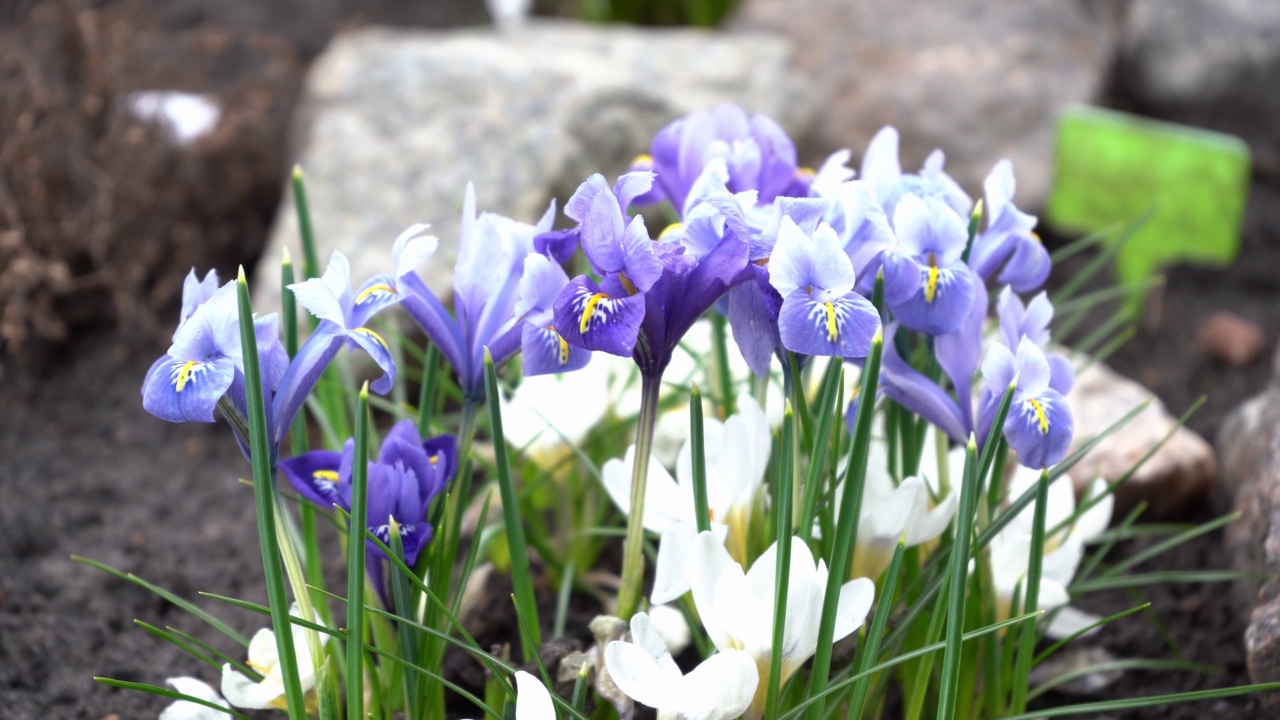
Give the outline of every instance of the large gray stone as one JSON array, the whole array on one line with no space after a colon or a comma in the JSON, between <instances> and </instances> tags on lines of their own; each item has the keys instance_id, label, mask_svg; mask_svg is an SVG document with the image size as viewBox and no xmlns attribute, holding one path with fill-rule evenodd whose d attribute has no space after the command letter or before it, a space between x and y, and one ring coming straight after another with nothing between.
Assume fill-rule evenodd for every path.
<instances>
[{"instance_id":1,"label":"large gray stone","mask_svg":"<svg viewBox=\"0 0 1280 720\"><path fill-rule=\"evenodd\" d=\"M1180 120L1215 127L1240 134L1265 155L1265 162L1276 162L1279 143L1273 130L1280 121L1280 4L1272 0L1132 0L1128 6L1120 45L1119 76L1123 91L1149 110Z\"/></svg>"},{"instance_id":2,"label":"large gray stone","mask_svg":"<svg viewBox=\"0 0 1280 720\"><path fill-rule=\"evenodd\" d=\"M1008 157L1014 164L1020 205L1035 208L1042 204L1050 187L1055 119L1063 105L1095 101L1109 68L1116 25L1108 8L1092 13L1089 5L1065 0L805 0L745 0L735 26L781 32L796 42L798 66L814 80L827 104L817 131L819 140L826 148L849 147L858 156L879 127L892 123L901 131L904 168L915 170L934 147L945 149L948 170L973 194L997 160Z\"/></svg>"},{"instance_id":3,"label":"large gray stone","mask_svg":"<svg viewBox=\"0 0 1280 720\"><path fill-rule=\"evenodd\" d=\"M661 30L548 23L501 35L487 30L452 32L364 30L339 37L312 67L296 127L299 161L306 174L309 197L322 254L341 248L351 260L354 281L388 270L390 245L399 232L413 222L430 222L442 248L424 274L437 294L447 287L466 181L475 181L479 207L533 223L553 195L563 200L592 172L618 173L647 148L656 130L678 116L729 101L772 116L793 133L803 133L816 114L816 101L790 69L791 45L785 40L758 34L727 35L695 30ZM281 246L298 247L294 206L282 205L257 279L259 308L278 299L278 268Z\"/></svg>"},{"instance_id":4,"label":"large gray stone","mask_svg":"<svg viewBox=\"0 0 1280 720\"><path fill-rule=\"evenodd\" d=\"M1147 503L1146 518L1173 516L1184 510L1191 503L1208 497L1216 481L1216 458L1212 446L1197 434L1177 423L1157 397L1143 386L1116 373L1101 362L1096 362L1080 373L1067 399L1074 415L1075 429L1072 452L1105 431L1143 403L1148 403L1143 410L1117 431L1106 437L1084 457L1072 472L1080 491L1097 476L1112 482L1124 476L1169 434L1169 439L1116 491L1117 515L1121 515L1140 502Z\"/></svg>"},{"instance_id":5,"label":"large gray stone","mask_svg":"<svg viewBox=\"0 0 1280 720\"><path fill-rule=\"evenodd\" d=\"M1244 580L1237 583L1235 600L1239 610L1252 619L1244 637L1250 675L1258 682L1280 681L1280 358L1278 354L1272 382L1264 392L1244 403L1227 417L1217 439L1222 465L1223 486L1234 494L1234 507L1242 517L1226 527L1225 538L1236 570L1262 573L1262 580Z\"/></svg>"}]
</instances>

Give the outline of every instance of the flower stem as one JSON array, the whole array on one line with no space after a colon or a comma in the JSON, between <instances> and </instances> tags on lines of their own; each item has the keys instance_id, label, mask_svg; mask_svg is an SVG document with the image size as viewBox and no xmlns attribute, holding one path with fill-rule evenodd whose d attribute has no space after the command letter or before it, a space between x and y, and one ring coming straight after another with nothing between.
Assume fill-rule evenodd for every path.
<instances>
[{"instance_id":1,"label":"flower stem","mask_svg":"<svg viewBox=\"0 0 1280 720\"><path fill-rule=\"evenodd\" d=\"M643 550L644 534L644 517L647 474L657 416L661 376L642 375L641 404L638 422L627 532L625 539L621 586L619 594L617 616L628 621L638 608L644 579L645 561Z\"/></svg>"}]
</instances>

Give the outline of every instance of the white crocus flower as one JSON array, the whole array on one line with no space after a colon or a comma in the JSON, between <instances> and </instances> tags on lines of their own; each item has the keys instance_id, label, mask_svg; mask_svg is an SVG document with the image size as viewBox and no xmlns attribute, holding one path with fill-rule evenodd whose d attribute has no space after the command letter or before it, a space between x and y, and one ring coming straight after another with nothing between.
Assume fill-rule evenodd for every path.
<instances>
[{"instance_id":1,"label":"white crocus flower","mask_svg":"<svg viewBox=\"0 0 1280 720\"><path fill-rule=\"evenodd\" d=\"M633 375L638 375L633 360L598 352L584 368L571 373L525 377L509 399L500 399L505 437L513 447L521 448L543 469L555 467L572 451L570 446L580 446L591 430L612 413L620 417L638 412L638 403L633 407L623 407L631 402L622 396L629 393ZM594 402L573 402L574 398L594 398Z\"/></svg>"},{"instance_id":2,"label":"white crocus flower","mask_svg":"<svg viewBox=\"0 0 1280 720\"><path fill-rule=\"evenodd\" d=\"M262 628L252 637L248 649L247 665L264 677L259 683L254 681L228 664L224 664L221 689L224 696L233 706L248 709L288 709L283 680L274 632L269 628ZM307 636L308 630L298 625L291 626L300 685L304 693L311 691L315 686L314 666ZM290 607L290 616L304 619L296 603Z\"/></svg>"},{"instance_id":3,"label":"white crocus flower","mask_svg":"<svg viewBox=\"0 0 1280 720\"><path fill-rule=\"evenodd\" d=\"M940 476L934 428L930 427L924 437L924 446L916 476L908 477L896 484L888 469L888 455L886 442L874 437L869 448L864 490L852 560L851 576L877 578L887 569L899 539L905 538L906 547L914 547L933 541L946 531L958 507L958 494L953 491L962 477L965 455L964 448L950 448L946 455L948 493L940 498ZM843 483L836 489L836 511L839 511L843 488ZM843 477L843 464L838 472Z\"/></svg>"},{"instance_id":4,"label":"white crocus flower","mask_svg":"<svg viewBox=\"0 0 1280 720\"><path fill-rule=\"evenodd\" d=\"M1114 507L1114 497L1106 492L1107 483L1097 478L1086 491L1085 500L1101 496L1101 500L1080 515L1073 524L1045 537L1039 600L1039 609L1058 610L1045 632L1051 638L1063 638L1093 624L1099 619L1069 606L1070 597L1066 589L1072 581L1084 553L1084 547L1107 529ZM1034 503L1029 505L991 540L991 564L997 599L998 618L1002 620L1010 617L1013 595L1018 592L1025 598L1025 584L1032 548L1031 536L1035 510ZM1069 476L1063 475L1048 485L1045 532L1052 530L1075 514L1076 504L1073 483ZM1040 477L1040 471L1019 467L1011 479L1008 498L1012 500L1033 489Z\"/></svg>"},{"instance_id":5,"label":"white crocus flower","mask_svg":"<svg viewBox=\"0 0 1280 720\"><path fill-rule=\"evenodd\" d=\"M710 638L720 650L738 649L746 651L754 659L760 680L754 699L746 714L749 720L756 720L763 715L766 686L770 671L776 578L776 543L757 559L748 572L732 559L719 540L709 531L697 537L694 559L693 595L697 609ZM824 560L815 563L809 548L801 539L793 537L780 673L783 684L815 653L828 575ZM875 587L871 579L859 578L844 584L839 595L833 640L840 641L862 625L874 599Z\"/></svg>"},{"instance_id":6,"label":"white crocus flower","mask_svg":"<svg viewBox=\"0 0 1280 720\"><path fill-rule=\"evenodd\" d=\"M550 692L536 677L525 671L517 671L514 676L516 687L516 696L515 716L516 720L557 720L553 702Z\"/></svg>"},{"instance_id":7,"label":"white crocus flower","mask_svg":"<svg viewBox=\"0 0 1280 720\"><path fill-rule=\"evenodd\" d=\"M751 503L767 468L770 449L770 432L764 413L750 396L741 394L738 398L739 413L722 423L713 419L704 421L708 509L713 533L723 543L727 542L732 557L745 562L747 526ZM654 589L650 600L655 604L663 604L678 598L691 588L692 550L697 532L693 492L692 449L687 442L677 458L676 480L657 462L650 461L646 488L644 527L661 535L655 571ZM636 452L633 445L623 460L611 459L602 468L603 483L622 513L629 514L632 470Z\"/></svg>"},{"instance_id":8,"label":"white crocus flower","mask_svg":"<svg viewBox=\"0 0 1280 720\"><path fill-rule=\"evenodd\" d=\"M627 696L640 703L656 709L659 720L730 720L743 714L752 702L760 680L755 661L748 653L738 649L726 649L705 660L686 676L681 673L659 632L645 613L637 613L631 620L631 641L613 641L605 648L605 664L612 682Z\"/></svg>"},{"instance_id":9,"label":"white crocus flower","mask_svg":"<svg viewBox=\"0 0 1280 720\"><path fill-rule=\"evenodd\" d=\"M204 705L180 699L166 707L160 714L159 720L225 720L227 714ZM216 690L206 683L193 677L167 678L166 683L171 686L178 692L188 696L208 701L225 708L230 707Z\"/></svg>"}]
</instances>

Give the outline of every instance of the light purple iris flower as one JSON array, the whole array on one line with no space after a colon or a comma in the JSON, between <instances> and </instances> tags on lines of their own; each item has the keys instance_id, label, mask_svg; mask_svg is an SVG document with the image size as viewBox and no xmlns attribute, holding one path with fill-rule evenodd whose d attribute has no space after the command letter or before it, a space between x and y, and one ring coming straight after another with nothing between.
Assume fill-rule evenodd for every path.
<instances>
[{"instance_id":1,"label":"light purple iris flower","mask_svg":"<svg viewBox=\"0 0 1280 720\"><path fill-rule=\"evenodd\" d=\"M554 262L541 262L533 240L549 231L555 214L554 201L535 227L491 213L476 215L474 185L468 184L464 198L458 255L454 270L454 314L450 313L415 273L400 278L407 292L402 304L457 372L465 397L473 401L484 398L484 350L488 348L496 365L501 365L519 351L525 351L526 373L563 372L583 366L590 357L566 345L550 326L547 301L558 294L568 279Z\"/></svg>"},{"instance_id":2,"label":"light purple iris flower","mask_svg":"<svg viewBox=\"0 0 1280 720\"><path fill-rule=\"evenodd\" d=\"M788 221L806 236L813 236L830 202L820 198L779 198L769 207L772 213L754 213L757 223L763 218L763 228L752 227L747 269L752 278L733 287L727 294L727 314L735 340L749 368L760 378L767 375L773 357L778 357L786 369L785 354L787 350L779 332L779 316L783 303L783 297L770 281L770 259L775 250L783 221Z\"/></svg>"},{"instance_id":3,"label":"light purple iris flower","mask_svg":"<svg viewBox=\"0 0 1280 720\"><path fill-rule=\"evenodd\" d=\"M184 282L182 317L166 353L152 365L145 378L142 391L144 409L158 418L172 422L214 422L214 408L240 377L241 392L243 387L243 359L235 283L229 282L219 288L217 274L211 270L201 282L192 270ZM279 382L287 363L278 335L278 316L273 314L255 319L255 333L258 340L261 370L265 384L272 387Z\"/></svg>"},{"instance_id":4,"label":"light purple iris flower","mask_svg":"<svg viewBox=\"0 0 1280 720\"><path fill-rule=\"evenodd\" d=\"M798 169L794 144L778 124L763 115L748 116L741 107L725 103L708 112L695 113L666 125L654 138L650 155L639 160L636 167L652 168L659 178L653 190L638 199L641 204L667 199L677 208L684 207L687 196L704 169L713 159L722 158L726 163L729 175L728 188L735 193L750 190L758 191L758 203L767 204L779 196L802 197L808 195L812 176Z\"/></svg>"},{"instance_id":5,"label":"light purple iris flower","mask_svg":"<svg viewBox=\"0 0 1280 720\"><path fill-rule=\"evenodd\" d=\"M1063 398L1074 380L1069 362L1057 355L1046 356L1037 343L1048 341L1047 324L1053 313L1046 298L1038 297L1025 309L1019 299L1006 289L998 301L1002 340L1015 344L991 343L982 366L983 385L974 408L972 383L983 351L983 330L988 303L984 285L977 284L975 300L965 321L953 332L933 339L936 359L949 378L955 393L954 397L906 362L898 353L892 341L892 329L885 347L882 384L885 394L918 415L933 423L956 442L963 442L973 433L980 446L985 444L1002 395L1015 376L1020 383L1003 430L1011 446L1019 453L1019 462L1030 467L1045 467L1061 460L1073 434L1073 420Z\"/></svg>"},{"instance_id":6,"label":"light purple iris flower","mask_svg":"<svg viewBox=\"0 0 1280 720\"><path fill-rule=\"evenodd\" d=\"M997 404L1005 388L1016 381L1016 388L1003 430L1010 447L1018 453L1019 463L1033 469L1045 468L1060 461L1068 451L1074 430L1073 417L1063 395L1052 387L1052 369L1043 352L1027 337L1018 343L1016 355L1001 343L991 344L981 370L985 380L984 405Z\"/></svg>"},{"instance_id":7,"label":"light purple iris flower","mask_svg":"<svg viewBox=\"0 0 1280 720\"><path fill-rule=\"evenodd\" d=\"M153 365L143 382L143 407L158 418L173 422L194 421L213 422L213 411L224 398L230 404L221 409L234 420L232 428L244 454L249 457L249 440L243 433L247 411L237 298L235 283L228 283L211 292L218 280L212 272L199 282L192 271L184 285L183 318L168 352ZM341 348L347 335L326 321L305 342L291 361L280 342L278 316L272 314L254 319L272 464L294 417L326 367Z\"/></svg>"},{"instance_id":8,"label":"light purple iris flower","mask_svg":"<svg viewBox=\"0 0 1280 720\"><path fill-rule=\"evenodd\" d=\"M395 285L379 282L371 287L373 292L363 291L358 298L353 295L350 282L350 265L344 254L335 250L322 277L309 279L289 286L300 304L321 321L312 335L330 335L343 337L350 345L364 349L383 371L383 375L369 386L375 393L386 394L394 384L396 368L388 343L374 330L365 325L372 316L374 311L387 307L400 297L399 281L391 280Z\"/></svg>"},{"instance_id":9,"label":"light purple iris flower","mask_svg":"<svg viewBox=\"0 0 1280 720\"><path fill-rule=\"evenodd\" d=\"M855 292L856 278L852 262L842 248L836 232L823 222L809 236L789 217L783 217L775 247L769 261L770 283L783 299L778 317L778 327L783 346L792 351L806 355L858 358L866 356L873 337L880 328L879 314L868 300Z\"/></svg>"},{"instance_id":10,"label":"light purple iris flower","mask_svg":"<svg viewBox=\"0 0 1280 720\"><path fill-rule=\"evenodd\" d=\"M1055 313L1046 293L1041 292L1025 305L1011 287L1006 286L998 296L996 306L1000 330L1000 338L1010 350L1016 349L1024 337L1041 349L1046 351L1050 336L1049 325ZM1074 383L1074 370L1069 360L1062 355L1045 353L1051 368L1050 386L1064 396L1069 392Z\"/></svg>"},{"instance_id":11,"label":"light purple iris flower","mask_svg":"<svg viewBox=\"0 0 1280 720\"><path fill-rule=\"evenodd\" d=\"M964 221L946 204L936 200L926 201L908 194L895 205L893 225L898 242L885 250L870 265L871 270L878 266L884 269L886 303L896 319L908 328L936 336L953 332L968 314L975 295L975 278L962 259L968 236Z\"/></svg>"},{"instance_id":12,"label":"light purple iris flower","mask_svg":"<svg viewBox=\"0 0 1280 720\"><path fill-rule=\"evenodd\" d=\"M1052 264L1048 252L1034 231L1037 218L1021 211L1011 202L1016 188L1011 162L1002 159L993 169L984 182L989 221L987 227L975 240L970 255L969 262L974 271L985 280L993 280L1002 285L1009 285L1019 293L1031 292L1042 286L1049 274Z\"/></svg>"},{"instance_id":13,"label":"light purple iris flower","mask_svg":"<svg viewBox=\"0 0 1280 720\"><path fill-rule=\"evenodd\" d=\"M393 426L384 439L377 459L368 462L367 528L383 542L390 546L390 518L399 524L406 562L412 567L421 550L431 539L433 531L428 514L432 500L439 495L455 474L457 467L457 445L455 436L445 435L423 440L412 421L404 420ZM348 439L342 452L321 450L309 452L280 462L280 468L292 487L305 499L326 510L336 505L349 513L351 509L352 473L354 458L354 442ZM367 541L368 568L376 587L384 594L382 551L371 541Z\"/></svg>"},{"instance_id":14,"label":"light purple iris flower","mask_svg":"<svg viewBox=\"0 0 1280 720\"><path fill-rule=\"evenodd\" d=\"M896 205L903 197L911 196L942 201L961 217L966 217L972 212L973 202L958 184L943 169L945 157L941 149L935 149L928 157L919 173L913 174L903 173L899 159L899 135L895 128L887 126L877 133L869 144L863 158L860 177L874 187L881 204L888 216L894 218Z\"/></svg>"}]
</instances>

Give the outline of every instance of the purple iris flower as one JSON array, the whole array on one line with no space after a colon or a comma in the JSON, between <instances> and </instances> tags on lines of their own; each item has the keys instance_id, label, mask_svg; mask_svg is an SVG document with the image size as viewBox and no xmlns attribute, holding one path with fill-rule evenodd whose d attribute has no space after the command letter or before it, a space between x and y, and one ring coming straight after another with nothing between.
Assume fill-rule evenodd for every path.
<instances>
[{"instance_id":1,"label":"purple iris flower","mask_svg":"<svg viewBox=\"0 0 1280 720\"><path fill-rule=\"evenodd\" d=\"M708 112L699 112L673 122L665 127L654 137L650 156L643 156L641 167L649 164L659 177L653 192L639 198L647 203L665 198L678 208L682 208L693 185L709 162L716 158L724 158L729 174L729 189L735 193L747 190L758 190L758 203L767 204L780 196L803 197L808 195L812 174L801 171L797 164L794 143L774 121L762 115L749 116L741 107L725 103Z\"/></svg>"},{"instance_id":2,"label":"purple iris flower","mask_svg":"<svg viewBox=\"0 0 1280 720\"><path fill-rule=\"evenodd\" d=\"M374 360L383 372L382 376L371 384L371 389L380 394L388 393L394 383L396 369L389 346L379 333L364 325L375 312L392 304L400 297L400 282L396 279L383 280L378 278L357 296L353 297L350 282L350 266L344 254L334 250L323 276L290 285L299 303L321 321L312 335L330 335L344 337L350 345L364 349Z\"/></svg>"},{"instance_id":3,"label":"purple iris flower","mask_svg":"<svg viewBox=\"0 0 1280 720\"><path fill-rule=\"evenodd\" d=\"M183 318L168 352L149 369L142 390L144 408L159 418L173 422L193 421L212 422L214 408L219 406L230 420L241 450L249 457L249 441L247 436L245 383L235 283L228 283L211 292L218 280L212 272L199 282L192 271L184 285ZM341 348L346 335L324 320L290 361L280 341L276 314L254 318L272 464L294 417L326 367Z\"/></svg>"},{"instance_id":4,"label":"purple iris flower","mask_svg":"<svg viewBox=\"0 0 1280 720\"><path fill-rule=\"evenodd\" d=\"M992 344L983 363L982 371L986 382L984 390L984 405L997 403L1005 388L1016 381L1016 388L1003 430L1010 447L1018 453L1019 463L1030 468L1040 469L1058 463L1068 452L1074 430L1073 417L1063 395L1051 386L1052 372L1050 364L1042 351L1027 337L1018 343L1016 355L1001 343Z\"/></svg>"},{"instance_id":5,"label":"purple iris flower","mask_svg":"<svg viewBox=\"0 0 1280 720\"><path fill-rule=\"evenodd\" d=\"M542 332L528 332L528 324L555 333L547 316L546 299L560 292L565 275L530 257L541 255L535 248L535 238L550 231L556 208L553 202L535 227L491 213L475 214L475 187L469 183L464 198L458 255L454 270L454 314L450 313L415 273L400 278L406 292L402 304L457 372L465 397L474 401L484 398L484 352L487 347L498 366L523 349L529 356L525 363L535 372L571 370L586 363L586 356L566 350L561 338ZM526 280L530 266L536 271ZM554 358L553 362L530 357Z\"/></svg>"},{"instance_id":6,"label":"purple iris flower","mask_svg":"<svg viewBox=\"0 0 1280 720\"><path fill-rule=\"evenodd\" d=\"M955 330L967 315L973 303L976 282L971 271L961 260L967 241L967 231L964 221L946 204L937 200L927 201L908 194L895 205L893 226L899 242L879 254L878 263L885 272L885 302L903 326L935 336L947 334Z\"/></svg>"},{"instance_id":7,"label":"purple iris flower","mask_svg":"<svg viewBox=\"0 0 1280 720\"><path fill-rule=\"evenodd\" d=\"M1044 351L1050 339L1049 325L1055 313L1046 293L1040 292L1026 306L1010 286L1006 286L998 297L996 306L1000 330L1000 338L1009 349L1016 349L1024 337ZM1051 369L1050 386L1064 396L1069 392L1074 383L1074 370L1069 360L1062 355L1045 353Z\"/></svg>"},{"instance_id":8,"label":"purple iris flower","mask_svg":"<svg viewBox=\"0 0 1280 720\"><path fill-rule=\"evenodd\" d=\"M763 228L752 227L747 269L752 278L731 288L727 296L727 315L737 344L750 369L759 377L767 376L772 357L778 357L786 368L785 356L786 350L779 329L779 317L783 304L783 297L770 281L770 259L775 250L784 219L807 236L813 236L827 209L828 201L818 198L779 198L770 206L764 206L772 211L765 214L764 207L757 208L753 215Z\"/></svg>"},{"instance_id":9,"label":"purple iris flower","mask_svg":"<svg viewBox=\"0 0 1280 720\"><path fill-rule=\"evenodd\" d=\"M194 269L185 280L180 324L173 336L170 348L148 371L142 387L143 407L152 415L171 422L213 422L215 408L236 382L243 388L243 360L236 290L233 281L219 287L216 273L210 271L203 281L197 280ZM288 360L278 338L278 316L272 314L255 319L255 332L257 337L264 385L273 386L279 382Z\"/></svg>"},{"instance_id":10,"label":"purple iris flower","mask_svg":"<svg viewBox=\"0 0 1280 720\"><path fill-rule=\"evenodd\" d=\"M856 278L852 262L841 246L836 232L826 223L819 224L810 237L789 217L783 216L777 242L769 261L770 283L783 299L778 317L779 332L784 347L800 354L857 358L866 356L873 337L880 328L879 314L868 300L855 292Z\"/></svg>"},{"instance_id":11,"label":"purple iris flower","mask_svg":"<svg viewBox=\"0 0 1280 720\"><path fill-rule=\"evenodd\" d=\"M986 288L979 282L975 300L965 321L952 333L934 338L935 357L954 387L955 398L905 361L897 352L890 335L885 346L882 386L886 395L932 423L957 442L963 442L973 433L981 446L986 442L1001 396L1016 376L1019 384L1003 432L1024 466L1040 468L1058 462L1064 456L1073 432L1073 419L1063 397L1074 380L1069 362L1055 354L1047 357L1036 342L1048 341L1047 324L1053 313L1046 298L1038 298L1025 308L1015 294L1003 291L997 305L1001 323L1000 337L1015 344L991 343L982 366L983 385L974 409L973 379L983 352L983 331L987 307Z\"/></svg>"},{"instance_id":12,"label":"purple iris flower","mask_svg":"<svg viewBox=\"0 0 1280 720\"><path fill-rule=\"evenodd\" d=\"M973 202L959 185L942 169L946 158L940 149L934 150L927 158L920 172L916 174L902 173L899 157L899 135L895 128L887 126L877 133L869 144L862 161L861 178L872 184L885 211L891 218L895 216L896 205L903 197L911 196L942 201L961 217L967 217L972 210Z\"/></svg>"},{"instance_id":13,"label":"purple iris flower","mask_svg":"<svg viewBox=\"0 0 1280 720\"><path fill-rule=\"evenodd\" d=\"M431 501L439 495L455 474L457 467L457 439L448 435L421 440L413 421L403 420L394 425L384 439L377 459L369 461L367 487L368 495L366 525L383 542L390 545L390 519L399 524L407 564L413 566L422 548L431 540L433 529L428 519ZM342 452L320 450L307 453L281 461L280 468L292 487L305 499L322 508L329 509L335 505L350 513L354 454L354 443L349 439ZM367 542L368 566L376 587L384 593L383 570L381 550L371 541Z\"/></svg>"},{"instance_id":14,"label":"purple iris flower","mask_svg":"<svg viewBox=\"0 0 1280 720\"><path fill-rule=\"evenodd\" d=\"M352 324L358 327L365 325L370 317L390 306L401 302L408 291L402 279L414 273L419 266L433 256L439 244L436 237L423 234L430 226L426 224L414 224L401 233L394 242L392 249L393 273L376 275L365 282L355 294L352 304L351 315Z\"/></svg>"},{"instance_id":15,"label":"purple iris flower","mask_svg":"<svg viewBox=\"0 0 1280 720\"><path fill-rule=\"evenodd\" d=\"M974 271L985 280L993 280L999 284L1012 286L1019 293L1030 292L1042 286L1049 274L1052 264L1047 250L1033 230L1037 222L1036 217L1021 211L1011 203L1016 188L1011 162L1002 159L993 169L984 182L989 221L986 229L975 238L969 261Z\"/></svg>"},{"instance_id":16,"label":"purple iris flower","mask_svg":"<svg viewBox=\"0 0 1280 720\"><path fill-rule=\"evenodd\" d=\"M627 223L616 196L601 180L592 179L583 184L570 202L591 197L591 212L584 215L581 227L584 251L602 278L600 282L584 275L575 278L561 291L554 304L555 330L572 345L634 358L643 373L660 378L678 342L697 319L719 299L731 285L745 279L749 236L739 204L727 190L709 182L708 201L724 215L719 232L712 235L673 233L655 242L650 240L639 217ZM627 179L640 193L648 189L645 182ZM643 179L652 178L648 173L638 176Z\"/></svg>"}]
</instances>

